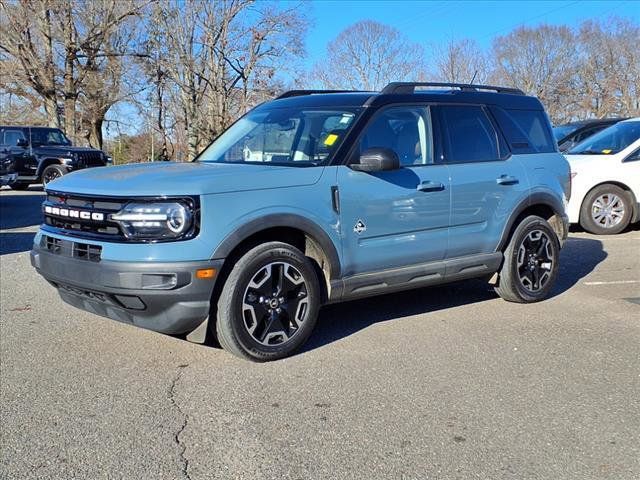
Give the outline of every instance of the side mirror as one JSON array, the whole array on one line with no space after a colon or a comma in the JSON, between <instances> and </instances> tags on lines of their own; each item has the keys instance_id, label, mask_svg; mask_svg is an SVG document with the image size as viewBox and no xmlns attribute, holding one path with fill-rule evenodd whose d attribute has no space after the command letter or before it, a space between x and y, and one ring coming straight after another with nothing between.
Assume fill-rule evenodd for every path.
<instances>
[{"instance_id":1,"label":"side mirror","mask_svg":"<svg viewBox=\"0 0 640 480\"><path fill-rule=\"evenodd\" d=\"M28 147L29 145L28 141L26 139L22 138L21 138L17 140L16 146L21 147Z\"/></svg>"},{"instance_id":2,"label":"side mirror","mask_svg":"<svg viewBox=\"0 0 640 480\"><path fill-rule=\"evenodd\" d=\"M350 168L357 171L368 172L374 172L396 170L400 168L400 162L398 156L393 150L386 148L368 148L359 156L359 163L350 165Z\"/></svg>"}]
</instances>

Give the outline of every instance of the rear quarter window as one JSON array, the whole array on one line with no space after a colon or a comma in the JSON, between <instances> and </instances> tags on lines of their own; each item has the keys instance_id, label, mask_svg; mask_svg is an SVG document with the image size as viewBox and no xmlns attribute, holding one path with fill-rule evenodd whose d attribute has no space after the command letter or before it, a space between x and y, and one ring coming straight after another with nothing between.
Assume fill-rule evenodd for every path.
<instances>
[{"instance_id":1,"label":"rear quarter window","mask_svg":"<svg viewBox=\"0 0 640 480\"><path fill-rule=\"evenodd\" d=\"M508 110L495 106L491 106L490 110L506 138L511 150L515 154L546 153L557 151L556 142L553 136L546 114L541 110Z\"/></svg>"},{"instance_id":2,"label":"rear quarter window","mask_svg":"<svg viewBox=\"0 0 640 480\"><path fill-rule=\"evenodd\" d=\"M511 116L517 125L527 137L532 146L540 153L556 152L555 142L551 133L546 115L543 111L521 110L508 110L509 115Z\"/></svg>"}]
</instances>

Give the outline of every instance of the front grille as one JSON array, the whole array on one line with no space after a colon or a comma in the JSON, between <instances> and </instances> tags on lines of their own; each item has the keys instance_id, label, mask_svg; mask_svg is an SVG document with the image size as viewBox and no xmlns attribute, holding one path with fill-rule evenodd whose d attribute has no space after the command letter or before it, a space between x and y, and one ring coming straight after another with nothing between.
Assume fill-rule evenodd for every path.
<instances>
[{"instance_id":1,"label":"front grille","mask_svg":"<svg viewBox=\"0 0 640 480\"><path fill-rule=\"evenodd\" d=\"M78 163L81 168L85 167L100 166L104 166L105 164L102 153L98 151L82 151L77 153L78 159Z\"/></svg>"},{"instance_id":2,"label":"front grille","mask_svg":"<svg viewBox=\"0 0 640 480\"><path fill-rule=\"evenodd\" d=\"M128 202L124 199L93 199L86 197L73 195L71 196L49 193L43 205L44 219L44 224L62 233L85 238L92 238L116 241L124 240L125 238L118 224L109 220L111 214L119 212Z\"/></svg>"},{"instance_id":3,"label":"front grille","mask_svg":"<svg viewBox=\"0 0 640 480\"><path fill-rule=\"evenodd\" d=\"M40 243L41 247L51 253L77 259L90 261L93 262L100 262L101 258L102 247L95 245L60 239L46 235L43 235Z\"/></svg>"}]
</instances>

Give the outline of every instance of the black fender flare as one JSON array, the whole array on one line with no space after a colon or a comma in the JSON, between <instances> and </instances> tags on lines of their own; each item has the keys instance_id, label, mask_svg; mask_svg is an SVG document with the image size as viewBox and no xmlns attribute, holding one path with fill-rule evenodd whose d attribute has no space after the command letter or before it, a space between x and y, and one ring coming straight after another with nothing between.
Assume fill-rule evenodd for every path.
<instances>
[{"instance_id":1,"label":"black fender flare","mask_svg":"<svg viewBox=\"0 0 640 480\"><path fill-rule=\"evenodd\" d=\"M252 220L238 228L224 239L215 250L211 258L214 259L223 259L228 257L235 247L251 236L259 232L267 229L280 227L293 228L300 230L314 240L322 249L329 263L331 279L339 278L341 270L340 261L336 247L327 233L319 225L305 217L300 215L288 213L270 214Z\"/></svg>"},{"instance_id":2,"label":"black fender flare","mask_svg":"<svg viewBox=\"0 0 640 480\"><path fill-rule=\"evenodd\" d=\"M556 215L560 215L563 219L563 223L567 224L567 218L563 204L561 200L550 193L544 192L534 192L525 199L520 202L512 212L506 223L498 245L495 251L503 251L508 242L515 223L518 218L526 209L536 205L544 205L552 209ZM560 239L562 244L563 239Z\"/></svg>"},{"instance_id":3,"label":"black fender flare","mask_svg":"<svg viewBox=\"0 0 640 480\"><path fill-rule=\"evenodd\" d=\"M60 161L58 158L52 157L44 157L46 158L39 159L36 174L39 177L41 177L46 167L53 164L62 165L64 166Z\"/></svg>"}]
</instances>

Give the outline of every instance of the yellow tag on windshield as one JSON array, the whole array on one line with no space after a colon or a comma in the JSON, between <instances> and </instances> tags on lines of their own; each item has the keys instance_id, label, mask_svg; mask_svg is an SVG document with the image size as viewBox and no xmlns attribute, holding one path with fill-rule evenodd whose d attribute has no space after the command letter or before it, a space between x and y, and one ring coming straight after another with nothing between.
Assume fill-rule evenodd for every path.
<instances>
[{"instance_id":1,"label":"yellow tag on windshield","mask_svg":"<svg viewBox=\"0 0 640 480\"><path fill-rule=\"evenodd\" d=\"M336 141L339 138L338 135L334 134L329 134L325 140L324 143L324 145L328 146L332 146Z\"/></svg>"},{"instance_id":2,"label":"yellow tag on windshield","mask_svg":"<svg viewBox=\"0 0 640 480\"><path fill-rule=\"evenodd\" d=\"M610 149L604 149L603 148L602 153L607 154L609 154L613 151Z\"/></svg>"}]
</instances>

